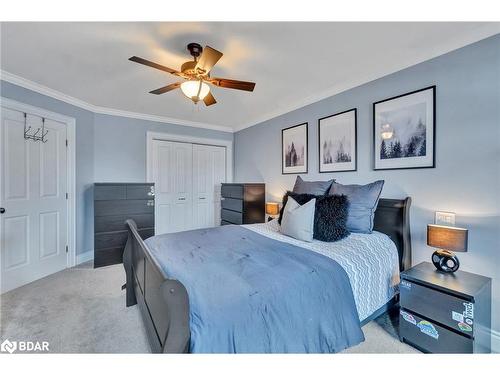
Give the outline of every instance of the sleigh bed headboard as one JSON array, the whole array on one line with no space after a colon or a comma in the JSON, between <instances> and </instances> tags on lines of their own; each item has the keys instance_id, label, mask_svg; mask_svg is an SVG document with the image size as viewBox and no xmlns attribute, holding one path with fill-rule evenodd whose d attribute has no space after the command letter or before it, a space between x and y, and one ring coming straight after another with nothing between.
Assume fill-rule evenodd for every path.
<instances>
[{"instance_id":1,"label":"sleigh bed headboard","mask_svg":"<svg viewBox=\"0 0 500 375\"><path fill-rule=\"evenodd\" d=\"M396 245L399 257L399 265L400 271L408 269L411 265L411 244L409 211L411 203L411 197L403 199L380 199L375 213L374 226L374 230L381 232L389 236Z\"/></svg>"}]
</instances>

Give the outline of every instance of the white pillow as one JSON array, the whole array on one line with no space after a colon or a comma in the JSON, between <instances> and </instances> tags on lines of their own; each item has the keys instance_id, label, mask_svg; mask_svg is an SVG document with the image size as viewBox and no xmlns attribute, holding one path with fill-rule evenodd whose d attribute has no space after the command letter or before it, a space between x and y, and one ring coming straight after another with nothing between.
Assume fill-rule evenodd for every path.
<instances>
[{"instance_id":1,"label":"white pillow","mask_svg":"<svg viewBox=\"0 0 500 375\"><path fill-rule=\"evenodd\" d=\"M286 235L307 242L312 242L313 238L314 220L316 198L312 199L308 202L301 206L294 199L289 196L284 210L281 225L281 232Z\"/></svg>"}]
</instances>

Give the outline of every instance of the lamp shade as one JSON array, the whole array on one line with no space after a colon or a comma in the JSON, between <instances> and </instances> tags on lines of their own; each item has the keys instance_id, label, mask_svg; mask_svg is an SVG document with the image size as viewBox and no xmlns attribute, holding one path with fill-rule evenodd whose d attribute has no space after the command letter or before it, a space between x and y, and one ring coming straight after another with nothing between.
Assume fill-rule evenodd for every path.
<instances>
[{"instance_id":1,"label":"lamp shade","mask_svg":"<svg viewBox=\"0 0 500 375\"><path fill-rule=\"evenodd\" d=\"M266 202L266 214L271 215L278 215L279 211L279 204L275 202Z\"/></svg>"},{"instance_id":2,"label":"lamp shade","mask_svg":"<svg viewBox=\"0 0 500 375\"><path fill-rule=\"evenodd\" d=\"M466 252L468 243L468 230L463 228L452 227L439 225L435 225L429 224L427 227L427 245L440 249L458 252Z\"/></svg>"}]
</instances>

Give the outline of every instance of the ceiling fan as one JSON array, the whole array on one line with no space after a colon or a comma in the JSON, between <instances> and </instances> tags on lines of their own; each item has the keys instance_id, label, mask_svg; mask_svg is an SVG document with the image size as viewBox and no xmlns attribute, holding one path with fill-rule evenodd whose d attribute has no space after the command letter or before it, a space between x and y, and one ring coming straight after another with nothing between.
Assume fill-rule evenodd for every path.
<instances>
[{"instance_id":1,"label":"ceiling fan","mask_svg":"<svg viewBox=\"0 0 500 375\"><path fill-rule=\"evenodd\" d=\"M202 100L207 107L216 103L215 99L211 92L209 84L221 87L226 88L248 91L253 91L256 83L222 78L210 77L210 71L223 55L222 53L208 46L204 48L198 43L191 43L186 46L194 60L185 62L181 67L180 71L170 68L136 56L129 58L129 60L138 63L167 72L186 80L170 84L152 91L149 93L158 95L180 88L184 95L191 99L195 104Z\"/></svg>"}]
</instances>

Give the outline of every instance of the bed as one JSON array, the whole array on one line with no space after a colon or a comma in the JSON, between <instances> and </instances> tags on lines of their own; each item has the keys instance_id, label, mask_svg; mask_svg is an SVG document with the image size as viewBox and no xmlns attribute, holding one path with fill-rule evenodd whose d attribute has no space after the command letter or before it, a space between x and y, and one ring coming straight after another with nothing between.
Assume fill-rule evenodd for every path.
<instances>
[{"instance_id":1,"label":"bed","mask_svg":"<svg viewBox=\"0 0 500 375\"><path fill-rule=\"evenodd\" d=\"M345 239L334 243L315 242L307 243L284 236L280 233L276 222L243 226L233 226L153 237L144 242L139 235L133 220L127 221L129 236L123 259L127 278L127 306L139 304L152 351L160 353L213 352L223 353L262 352L336 352L363 341L359 327L379 316L396 302L399 272L409 267L411 258L409 219L410 197L402 200L380 199L375 216L373 234L352 234ZM244 273L244 277L236 277L223 267L234 268ZM217 241L228 244L222 247Z\"/></svg>"}]
</instances>

